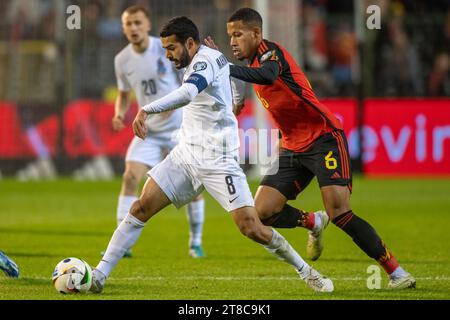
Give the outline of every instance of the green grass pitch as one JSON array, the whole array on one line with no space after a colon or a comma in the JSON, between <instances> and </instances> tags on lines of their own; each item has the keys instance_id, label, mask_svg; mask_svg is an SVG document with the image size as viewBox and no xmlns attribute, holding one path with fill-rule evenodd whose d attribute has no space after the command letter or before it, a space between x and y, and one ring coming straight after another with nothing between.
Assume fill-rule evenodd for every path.
<instances>
[{"instance_id":1,"label":"green grass pitch","mask_svg":"<svg viewBox=\"0 0 450 320\"><path fill-rule=\"evenodd\" d=\"M61 259L71 256L80 257L95 267L100 258L99 252L105 248L115 227L115 210L120 181L102 182L81 182L66 180L43 182L19 182L12 180L0 180L0 248L19 264L21 271L20 279L8 279L0 272L0 299L159 299L163 300L194 299L284 299L450 299L450 184L449 180L371 179L355 177L352 204L354 212L371 223L396 256L401 265L417 278L417 289L395 292L387 290L387 278L382 271L382 289L370 291L367 287L367 268L375 263L359 250L348 236L330 223L325 234L325 249L321 258L311 265L334 280L335 292L328 294L314 293L299 279L291 266L274 258L259 245L242 237L227 213L206 194L206 218L203 240L207 258L195 260L188 256L188 226L184 209L178 210L171 206L151 219L133 250L134 258L122 260L112 274L102 295L87 294L70 296L59 294L51 284L51 275L54 267ZM293 204L307 210L316 210L322 208L318 186L314 181ZM305 229L280 229L280 231L304 257L307 234ZM250 184L254 192L257 187L257 181Z\"/></svg>"}]
</instances>

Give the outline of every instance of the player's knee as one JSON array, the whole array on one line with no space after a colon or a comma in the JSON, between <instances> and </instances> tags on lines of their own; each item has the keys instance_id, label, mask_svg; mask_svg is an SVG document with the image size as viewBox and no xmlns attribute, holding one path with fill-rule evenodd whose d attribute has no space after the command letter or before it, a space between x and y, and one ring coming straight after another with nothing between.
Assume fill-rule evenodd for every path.
<instances>
[{"instance_id":1,"label":"player's knee","mask_svg":"<svg viewBox=\"0 0 450 320\"><path fill-rule=\"evenodd\" d=\"M349 206L333 206L335 207L327 208L326 211L331 221L345 213L351 210Z\"/></svg>"},{"instance_id":2,"label":"player's knee","mask_svg":"<svg viewBox=\"0 0 450 320\"><path fill-rule=\"evenodd\" d=\"M326 211L331 220L335 219L336 218L344 213L349 211L351 209L349 204L348 201L342 201L331 201L327 203L325 203Z\"/></svg>"},{"instance_id":3,"label":"player's knee","mask_svg":"<svg viewBox=\"0 0 450 320\"><path fill-rule=\"evenodd\" d=\"M284 204L280 204L280 205L275 204L264 201L260 201L255 203L255 208L261 221L265 221L271 217L275 214L279 212L283 209Z\"/></svg>"},{"instance_id":4,"label":"player's knee","mask_svg":"<svg viewBox=\"0 0 450 320\"><path fill-rule=\"evenodd\" d=\"M131 192L135 193L137 189L139 181L139 179L135 173L130 170L126 170L123 175L123 183L126 190Z\"/></svg>"},{"instance_id":5,"label":"player's knee","mask_svg":"<svg viewBox=\"0 0 450 320\"><path fill-rule=\"evenodd\" d=\"M145 220L144 219L147 215L146 211L145 206L143 206L140 199L137 199L132 205L129 212L130 212L130 214L137 218L141 220Z\"/></svg>"}]
</instances>

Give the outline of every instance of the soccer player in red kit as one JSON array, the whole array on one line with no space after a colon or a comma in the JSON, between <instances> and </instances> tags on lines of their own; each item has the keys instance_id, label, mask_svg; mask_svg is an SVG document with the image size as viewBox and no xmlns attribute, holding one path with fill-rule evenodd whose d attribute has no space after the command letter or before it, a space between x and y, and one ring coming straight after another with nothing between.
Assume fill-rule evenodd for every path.
<instances>
[{"instance_id":1,"label":"soccer player in red kit","mask_svg":"<svg viewBox=\"0 0 450 320\"><path fill-rule=\"evenodd\" d=\"M240 60L248 60L249 66L230 65L230 76L252 83L257 96L270 114L281 134L281 146L277 174L264 176L255 196L255 206L260 218L264 224L280 228L304 227L310 230L306 254L313 260L318 259L322 251L322 233L330 220L350 236L360 249L380 264L388 274L390 279L388 287L392 289L413 288L416 283L415 279L400 266L393 255L371 225L352 212L350 201L352 178L347 142L342 125L329 109L318 101L305 75L287 51L278 44L262 38L262 19L258 12L249 8L243 8L236 11L228 20L227 31L234 56ZM317 177L326 212L309 213L288 205L286 201L295 199L308 185L315 175ZM209 46L216 46L210 37L204 41Z\"/></svg>"}]
</instances>

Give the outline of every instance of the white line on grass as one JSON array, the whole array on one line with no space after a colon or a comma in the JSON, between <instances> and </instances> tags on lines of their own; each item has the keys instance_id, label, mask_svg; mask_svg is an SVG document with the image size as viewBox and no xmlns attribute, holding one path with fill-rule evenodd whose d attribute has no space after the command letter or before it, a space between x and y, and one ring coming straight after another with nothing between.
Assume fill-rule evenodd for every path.
<instances>
[{"instance_id":1,"label":"white line on grass","mask_svg":"<svg viewBox=\"0 0 450 320\"><path fill-rule=\"evenodd\" d=\"M291 281L299 278L295 277L255 277L251 276L245 277L240 276L236 277L212 276L187 276L163 277L143 276L139 277L115 278L113 277L108 280L115 281L134 281L138 280L151 281L176 280L184 280L188 281L195 280L206 280L229 281ZM368 278L360 277L328 277L332 280L341 281L366 281ZM439 276L437 277L415 277L416 280L421 280L450 281L450 277L444 276Z\"/></svg>"},{"instance_id":2,"label":"white line on grass","mask_svg":"<svg viewBox=\"0 0 450 320\"><path fill-rule=\"evenodd\" d=\"M291 281L295 279L300 279L297 277L268 277L262 276L260 277L250 276L185 276L140 276L136 277L130 277L120 278L112 277L107 280L110 281L157 281L180 280L185 281L202 280L225 281ZM423 281L450 281L450 276L437 276L435 277L415 277L416 280ZM368 278L360 277L328 277L332 280L339 281L366 281ZM42 280L46 280L51 279L46 277L30 277L31 279Z\"/></svg>"}]
</instances>

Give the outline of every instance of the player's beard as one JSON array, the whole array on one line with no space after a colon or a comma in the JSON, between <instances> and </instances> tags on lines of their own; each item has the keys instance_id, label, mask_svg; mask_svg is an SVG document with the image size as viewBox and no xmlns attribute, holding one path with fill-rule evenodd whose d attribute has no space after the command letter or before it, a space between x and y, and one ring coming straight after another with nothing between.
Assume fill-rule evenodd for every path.
<instances>
[{"instance_id":1,"label":"player's beard","mask_svg":"<svg viewBox=\"0 0 450 320\"><path fill-rule=\"evenodd\" d=\"M184 68L189 65L190 61L189 53L186 47L183 46L183 50L182 54L178 60L179 62L178 66L176 66L177 69L181 69Z\"/></svg>"}]
</instances>

